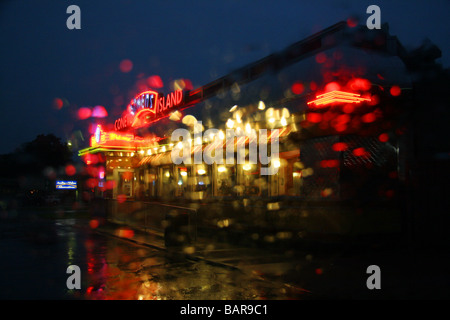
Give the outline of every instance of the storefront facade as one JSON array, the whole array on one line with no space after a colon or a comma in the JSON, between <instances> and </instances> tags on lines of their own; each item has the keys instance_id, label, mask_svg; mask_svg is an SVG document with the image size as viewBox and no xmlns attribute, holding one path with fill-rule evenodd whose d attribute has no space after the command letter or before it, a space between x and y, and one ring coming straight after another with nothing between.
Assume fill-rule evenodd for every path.
<instances>
[{"instance_id":1,"label":"storefront facade","mask_svg":"<svg viewBox=\"0 0 450 320\"><path fill-rule=\"evenodd\" d=\"M402 118L410 83L400 56L401 47L397 40L383 31L371 31L349 27L343 22L288 47L282 52L269 56L195 90L188 91L176 90L165 95L154 91L142 92L131 101L123 115L114 124L115 131L106 132L99 126L90 147L80 151L80 156L87 158L100 154L103 162L99 163L98 189L104 197L121 203L129 201L156 202L169 205L192 207L192 203L210 203L227 206L238 212L245 211L278 211L285 207L296 208L294 216L300 216L305 203L383 203L392 200L403 177L407 155L403 153L408 140ZM192 134L189 146L191 163L174 163L173 155L180 142L172 139L174 130L183 128ZM249 161L253 135L267 129L267 141L256 138L257 151L272 156L270 162ZM196 162L196 158L220 151L225 155L230 155L236 161ZM201 123L201 136L194 136L194 123ZM276 174L261 174L267 167L276 168ZM277 157L272 154L273 142L277 145ZM227 137L227 131L233 130L235 136ZM220 209L219 217L227 209ZM204 217L215 215L209 212Z\"/></svg>"}]
</instances>

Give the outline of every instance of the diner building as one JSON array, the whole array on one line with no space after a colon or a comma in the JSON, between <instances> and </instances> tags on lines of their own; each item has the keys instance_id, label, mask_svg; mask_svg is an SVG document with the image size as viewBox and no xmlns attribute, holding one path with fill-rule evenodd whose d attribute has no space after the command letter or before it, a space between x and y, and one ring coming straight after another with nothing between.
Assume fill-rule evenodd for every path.
<instances>
[{"instance_id":1,"label":"diner building","mask_svg":"<svg viewBox=\"0 0 450 320\"><path fill-rule=\"evenodd\" d=\"M341 22L290 46L198 88L185 91L182 80L176 82L172 92L144 91L132 99L121 117L108 127L98 125L88 147L78 152L87 165L97 168L93 184L96 194L109 200L108 213L112 219L147 229L163 230L168 213L188 213L190 225L199 228L215 227L221 230L237 230L256 239L262 227L272 230L274 236L293 238L313 234L343 234L399 230L401 217L397 199L407 166L409 137L407 113L411 83L402 58L404 50L398 40L384 29L370 30L363 26L353 27ZM189 139L172 138L178 128L190 133ZM205 155L223 155L223 161L205 161ZM173 155L181 155L185 161L177 164ZM252 151L256 150L258 157L251 159ZM262 153L270 160L262 162Z\"/></svg>"}]
</instances>

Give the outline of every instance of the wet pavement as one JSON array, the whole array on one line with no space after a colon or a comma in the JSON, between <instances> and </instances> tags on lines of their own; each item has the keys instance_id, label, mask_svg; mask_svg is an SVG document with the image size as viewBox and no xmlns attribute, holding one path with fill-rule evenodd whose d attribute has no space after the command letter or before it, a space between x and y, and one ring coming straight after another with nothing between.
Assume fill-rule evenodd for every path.
<instances>
[{"instance_id":1,"label":"wet pavement","mask_svg":"<svg viewBox=\"0 0 450 320\"><path fill-rule=\"evenodd\" d=\"M19 221L1 221L0 250L2 258L0 265L0 299L92 299L145 300L149 299L174 300L221 300L300 299L303 292L289 291L289 287L279 283L273 283L260 278L256 275L248 274L236 268L212 263L202 259L188 259L177 251L165 250L147 245L141 245L129 239L105 233L105 230L99 232L90 225L89 220L71 219L50 219L35 217ZM69 276L66 272L68 265L78 265L81 270L81 290L68 290L65 282Z\"/></svg>"},{"instance_id":2,"label":"wet pavement","mask_svg":"<svg viewBox=\"0 0 450 320\"><path fill-rule=\"evenodd\" d=\"M162 235L142 231L108 223L98 225L97 221L70 217L45 218L36 213L19 219L3 219L0 223L0 299L76 299L93 300L100 299L139 300L155 299L166 300L252 300L267 299L275 300L306 299L450 299L450 257L447 250L432 248L413 250L400 245L382 246L365 246L346 248L327 247L314 250L304 247L246 247L228 243L213 242L201 237L193 244L176 247L166 247ZM81 290L67 290L66 281L69 276L66 272L68 265L78 265L81 270ZM366 282L369 276L366 268L371 265L378 265L381 270L381 290L368 290Z\"/></svg>"}]
</instances>

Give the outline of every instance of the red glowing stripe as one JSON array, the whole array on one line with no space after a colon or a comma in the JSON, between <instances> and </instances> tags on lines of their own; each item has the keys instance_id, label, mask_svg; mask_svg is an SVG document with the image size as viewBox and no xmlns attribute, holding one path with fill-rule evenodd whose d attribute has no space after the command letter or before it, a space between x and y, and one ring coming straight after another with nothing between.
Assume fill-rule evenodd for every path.
<instances>
[{"instance_id":1,"label":"red glowing stripe","mask_svg":"<svg viewBox=\"0 0 450 320\"><path fill-rule=\"evenodd\" d=\"M148 144L157 141L162 139L158 137L152 138L145 138L126 133L120 133L115 131L109 132L104 132L99 124L97 129L96 134L92 135L90 139L90 143L91 147L106 147L110 148L119 147L142 145Z\"/></svg>"},{"instance_id":2,"label":"red glowing stripe","mask_svg":"<svg viewBox=\"0 0 450 320\"><path fill-rule=\"evenodd\" d=\"M316 96L316 99L307 103L309 105L313 104L317 106L322 105L326 105L337 102L346 103L360 103L364 101L371 101L371 99L362 97L360 94L353 93L341 91L332 91L327 93Z\"/></svg>"}]
</instances>

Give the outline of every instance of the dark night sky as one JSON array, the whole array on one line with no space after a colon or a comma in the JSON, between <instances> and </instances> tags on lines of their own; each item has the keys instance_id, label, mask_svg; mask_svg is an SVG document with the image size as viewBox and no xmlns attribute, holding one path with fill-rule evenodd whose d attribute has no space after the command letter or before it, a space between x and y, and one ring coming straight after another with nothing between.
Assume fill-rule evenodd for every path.
<instances>
[{"instance_id":1,"label":"dark night sky","mask_svg":"<svg viewBox=\"0 0 450 320\"><path fill-rule=\"evenodd\" d=\"M389 23L391 34L396 35L407 48L418 47L426 37L442 49L441 63L446 67L450 67L450 31L448 17L450 1L352 1L348 0L326 1L236 1L141 1L119 0L115 1L55 0L23 0L19 1L3 1L0 5L0 75L1 137L0 154L10 152L24 142L32 140L38 134L54 133L65 141L80 129L85 139L89 134L86 129L92 120L77 120L76 113L79 107L102 105L108 110L112 121L135 92L138 77L145 79L152 75L159 75L164 83L162 91L169 92L172 79L190 79L196 88L239 67L282 49L291 44L351 16L358 16L363 24L367 20L366 7L376 3L381 9L381 21ZM81 30L66 29L67 7L76 3L81 9ZM124 58L133 61L133 68L129 73L120 72L119 65ZM59 97L66 102L61 109L54 108L53 100ZM124 103L120 105L117 98L122 96ZM88 146L86 140L81 146Z\"/></svg>"}]
</instances>

